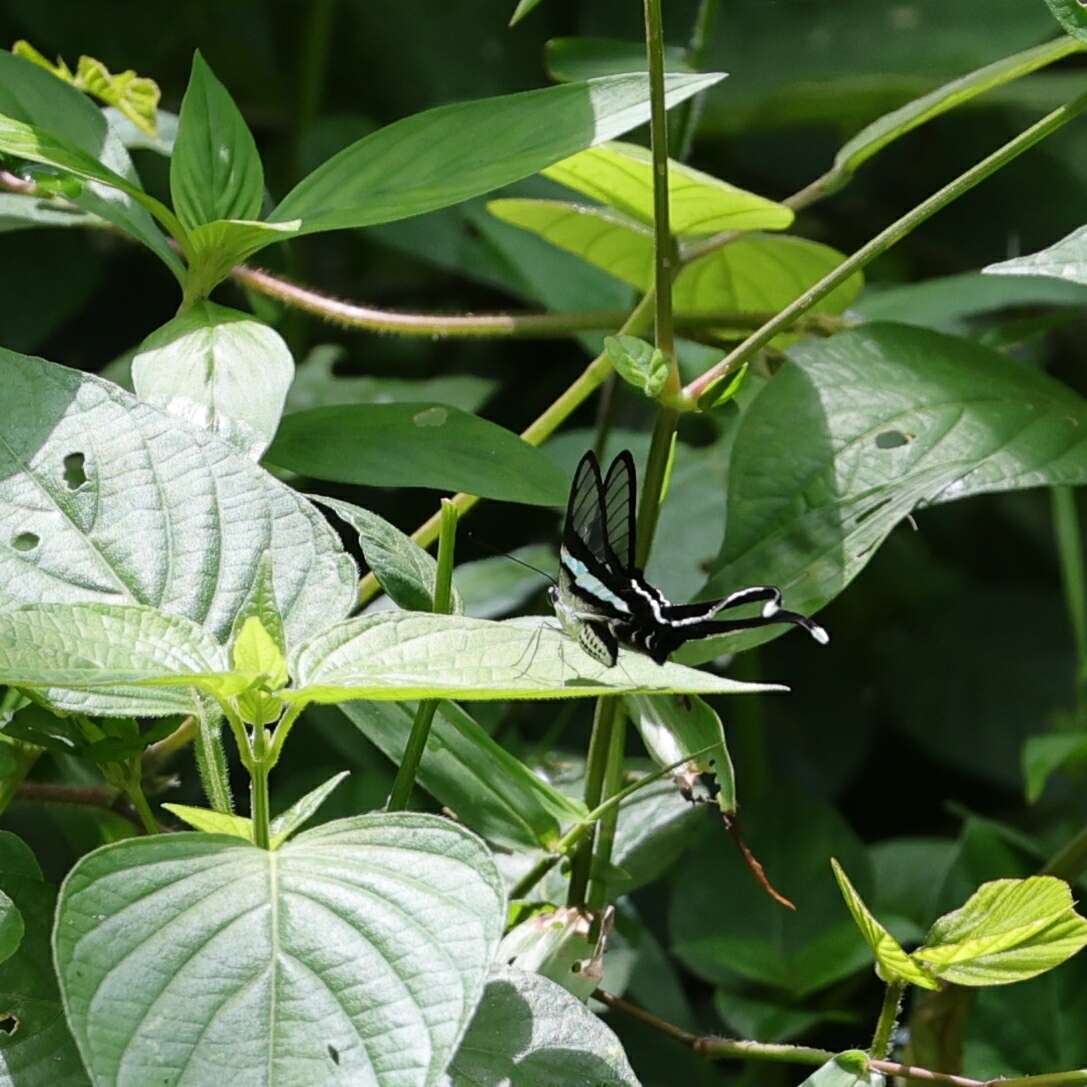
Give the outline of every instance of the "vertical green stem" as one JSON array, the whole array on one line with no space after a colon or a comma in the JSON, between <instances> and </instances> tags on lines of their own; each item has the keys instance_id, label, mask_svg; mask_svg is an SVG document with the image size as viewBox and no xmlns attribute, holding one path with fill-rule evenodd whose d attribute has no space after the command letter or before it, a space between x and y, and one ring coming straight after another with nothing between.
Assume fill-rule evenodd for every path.
<instances>
[{"instance_id":1,"label":"vertical green stem","mask_svg":"<svg viewBox=\"0 0 1087 1087\"><path fill-rule=\"evenodd\" d=\"M402 760L397 772L386 807L389 812L403 810L408 803L438 704L437 700L427 700L419 703ZM442 499L437 568L434 592L434 612L440 614L450 614L452 599L452 577L458 509L451 500Z\"/></svg>"},{"instance_id":2,"label":"vertical green stem","mask_svg":"<svg viewBox=\"0 0 1087 1087\"><path fill-rule=\"evenodd\" d=\"M1072 487L1060 486L1051 489L1052 511L1065 601L1072 630L1077 662L1076 681L1077 708L1082 718L1087 708L1087 579L1085 575L1081 533L1075 491Z\"/></svg>"},{"instance_id":3,"label":"vertical green stem","mask_svg":"<svg viewBox=\"0 0 1087 1087\"><path fill-rule=\"evenodd\" d=\"M147 834L158 834L161 830L143 791L141 780L142 772L142 760L136 757L130 770L130 775L125 787L125 793L140 819L142 826Z\"/></svg>"},{"instance_id":4,"label":"vertical green stem","mask_svg":"<svg viewBox=\"0 0 1087 1087\"><path fill-rule=\"evenodd\" d=\"M873 1059L884 1060L889 1056L893 1045L893 1035L898 1019L906 984L899 982L892 982L887 985L870 1052Z\"/></svg>"},{"instance_id":5,"label":"vertical green stem","mask_svg":"<svg viewBox=\"0 0 1087 1087\"><path fill-rule=\"evenodd\" d=\"M271 765L267 730L263 725L256 725L253 731L253 757L250 769L251 779L251 818L253 826L254 843L260 848L270 849L270 821L269 776Z\"/></svg>"},{"instance_id":6,"label":"vertical green stem","mask_svg":"<svg viewBox=\"0 0 1087 1087\"><path fill-rule=\"evenodd\" d=\"M587 905L594 910L600 910L607 904L607 869L614 845L620 808L614 806L602 817L597 830L596 857L598 868L591 880L587 897ZM620 699L614 698L609 700L615 703L611 733L609 741L602 794L602 799L614 796L622 787L626 732L626 714Z\"/></svg>"},{"instance_id":7,"label":"vertical green stem","mask_svg":"<svg viewBox=\"0 0 1087 1087\"><path fill-rule=\"evenodd\" d=\"M713 37L721 0L701 0L694 22L687 50L687 65L696 72L702 69L707 48ZM678 122L674 158L685 162L691 153L694 137L704 109L705 96L705 91L682 104L675 112Z\"/></svg>"}]
</instances>

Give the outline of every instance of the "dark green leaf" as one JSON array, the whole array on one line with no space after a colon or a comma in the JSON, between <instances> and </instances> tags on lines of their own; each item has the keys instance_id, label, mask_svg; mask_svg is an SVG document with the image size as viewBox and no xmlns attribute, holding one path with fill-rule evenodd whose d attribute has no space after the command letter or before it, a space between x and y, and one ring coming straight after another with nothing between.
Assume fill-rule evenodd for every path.
<instances>
[{"instance_id":1,"label":"dark green leaf","mask_svg":"<svg viewBox=\"0 0 1087 1087\"><path fill-rule=\"evenodd\" d=\"M1082 41L1087 41L1087 10L1080 0L1045 0L1056 18L1067 32Z\"/></svg>"},{"instance_id":2,"label":"dark green leaf","mask_svg":"<svg viewBox=\"0 0 1087 1087\"><path fill-rule=\"evenodd\" d=\"M1043 793L1051 775L1068 764L1081 765L1087 760L1087 732L1077 731L1068 733L1059 733L1030 737L1023 748L1023 766L1028 803L1036 803Z\"/></svg>"},{"instance_id":3,"label":"dark green leaf","mask_svg":"<svg viewBox=\"0 0 1087 1087\"><path fill-rule=\"evenodd\" d=\"M252 134L228 92L197 51L194 56L190 80L181 105L178 131L170 166L170 187L174 208L182 222L189 229L221 219L256 219L260 213L264 189L263 170Z\"/></svg>"},{"instance_id":4,"label":"dark green leaf","mask_svg":"<svg viewBox=\"0 0 1087 1087\"><path fill-rule=\"evenodd\" d=\"M567 482L545 455L502 427L448 406L420 404L336 405L287 415L265 457L269 463L316 478L363 485L393 487L424 487L448 491L461 491L504 501L559 507L566 501Z\"/></svg>"},{"instance_id":5,"label":"dark green leaf","mask_svg":"<svg viewBox=\"0 0 1087 1087\"><path fill-rule=\"evenodd\" d=\"M272 213L273 221L303 220L302 233L388 222L454 204L530 175L582 149L613 138L649 119L648 81L641 75L625 75L441 107L400 120L346 148L296 185ZM668 76L667 101L671 107L720 81L721 74Z\"/></svg>"}]
</instances>

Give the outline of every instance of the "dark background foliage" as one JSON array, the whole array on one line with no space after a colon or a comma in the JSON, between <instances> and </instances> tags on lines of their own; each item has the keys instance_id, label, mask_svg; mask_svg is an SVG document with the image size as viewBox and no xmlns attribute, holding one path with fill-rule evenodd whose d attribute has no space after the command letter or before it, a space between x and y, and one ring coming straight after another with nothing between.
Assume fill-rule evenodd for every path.
<instances>
[{"instance_id":1,"label":"dark background foliage","mask_svg":"<svg viewBox=\"0 0 1087 1087\"><path fill-rule=\"evenodd\" d=\"M871 851L880 902L916 926L931 920L937 859L949 857L973 880L1030 871L1087 818L1082 777L1058 775L1035 806L1025 803L1021 758L1024 740L1075 720L1074 662L1046 494L1029 492L981 499L924 512L896 531L864 574L823 616L835 639L825 652L795 634L738 658L736 675L786 680L795 690L788 698L731 701L724 709L748 825L774 874L804 905L803 854L812 805L829 802ZM0 44L26 37L48 56L90 54L114 70L132 67L160 82L164 108L177 109L196 46L230 90L256 133L274 198L334 150L375 127L432 105L545 85L544 43L557 35L641 36L640 5L616 0L549 0L513 32L505 28L511 0L286 2L38 4L0 0ZM726 0L705 65L732 74L710 97L691 163L768 197L783 198L825 170L839 144L867 121L957 74L1052 37L1056 26L1040 0ZM709 812L697 819L698 850L634 898L644 929L675 951L674 970L642 977L632 995L655 991L660 1011L709 1031L778 1033L767 1012L807 1016L796 1035L833 1048L866 1036L879 991L871 975L852 973L809 996L760 984L692 935L763 919L761 938L781 923L753 894ZM1 236L0 343L98 372L172 315L177 291L163 267L121 240L63 231L28 231ZM513 283L501 251L472 217L455 211L375 229L316 236L273 251L280 271L332 293L396 309L456 312L538 305ZM1087 220L1087 128L1071 125L922 228L869 270L869 290L962 272L1047 245ZM844 193L803 214L799 231L848 251L1046 110L1068 99L1084 75L1075 62L1020 81L910 135L869 164ZM337 372L400 378L472 373L498 382L484 415L514 430L528 423L575 376L585 355L576 342L436 342L348 333L290 314L280 324L299 361L317 344L342 344ZM274 783L282 804L346 762L356 768L353 784L322 812L328 817L381 802L391 770L334 710L313 714L309 740L298 739ZM493 724L504 744L575 772L588 735L587 707L565 712L519 708ZM7 818L58 874L76 853L111 833L61 809L43 823L39 810L16 804ZM470 518L477 537L503 549L553 538L557 524L547 511L511 511L491 504ZM1081 318L1014 348L1083 392ZM378 509L407 531L433 510L435 495L420 491L370 492L324 488ZM646 1083L677 1083L680 1057L668 1044L617 1024ZM1057 1047L1020 1061L1025 1072L1087 1063L1087 1052ZM972 335L996 334L1032 311L1018 310L950 324ZM667 37L685 42L694 0L666 4ZM649 410L627 390L617 410L622 427L644 431ZM142 152L137 161L149 190L166 191L166 161ZM1000 994L983 997L976 1024L1017 1014ZM691 1082L723 1083L733 1073L691 1061ZM762 1067L743 1082L771 1084L779 1072ZM1074 963L1055 973L1061 987L1084 971ZM460 543L464 558L486 554L469 536ZM575 427L593 426L591 404L572 420ZM245 307L246 299L228 284L222 300ZM683 436L697 446L713 436L695 429ZM1011 999L1031 1005L1027 985Z\"/></svg>"}]
</instances>

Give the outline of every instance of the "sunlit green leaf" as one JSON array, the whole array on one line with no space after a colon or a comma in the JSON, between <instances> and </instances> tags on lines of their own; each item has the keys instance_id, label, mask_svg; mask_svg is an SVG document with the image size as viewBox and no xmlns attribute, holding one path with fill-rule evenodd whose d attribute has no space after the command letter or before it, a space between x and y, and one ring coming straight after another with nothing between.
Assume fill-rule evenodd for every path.
<instances>
[{"instance_id":1,"label":"sunlit green leaf","mask_svg":"<svg viewBox=\"0 0 1087 1087\"><path fill-rule=\"evenodd\" d=\"M652 399L657 397L663 389L669 373L670 365L665 355L658 349L634 336L613 336L605 338L605 348L612 364L619 376Z\"/></svg>"},{"instance_id":2,"label":"sunlit green leaf","mask_svg":"<svg viewBox=\"0 0 1087 1087\"><path fill-rule=\"evenodd\" d=\"M253 841L252 821L247 817L214 811L206 808L163 802L162 807L190 826L204 833L233 836L249 842Z\"/></svg>"},{"instance_id":3,"label":"sunlit green leaf","mask_svg":"<svg viewBox=\"0 0 1087 1087\"><path fill-rule=\"evenodd\" d=\"M461 616L385 612L340 622L308 642L293 655L290 670L298 689L284 695L296 701L339 702L352 699L397 700L425 698L493 699L590 697L605 694L674 692L731 694L783 690L773 685L748 684L669 663L660 666L644 655L621 650L616 666L610 668L594 660L549 620L493 622Z\"/></svg>"},{"instance_id":4,"label":"sunlit green leaf","mask_svg":"<svg viewBox=\"0 0 1087 1087\"><path fill-rule=\"evenodd\" d=\"M879 975L886 982L908 983L927 989L939 989L939 984L923 968L913 961L891 934L873 915L850 882L846 874L836 859L832 858L831 864L844 900L857 926L875 958Z\"/></svg>"},{"instance_id":5,"label":"sunlit green leaf","mask_svg":"<svg viewBox=\"0 0 1087 1087\"><path fill-rule=\"evenodd\" d=\"M119 1087L148 1087L149 1079L165 1075L200 1082L231 1076L245 1080L258 1068L268 1082L330 1087L353 1080L381 1087L424 1087L437 1081L456 1050L483 991L504 918L503 894L492 861L479 840L447 820L428 815L378 814L343 820L301 834L272 853L227 836L185 833L133 840L106 847L80 860L62 886L54 952L69 1020L94 1082Z\"/></svg>"},{"instance_id":6,"label":"sunlit green leaf","mask_svg":"<svg viewBox=\"0 0 1087 1087\"><path fill-rule=\"evenodd\" d=\"M303 220L302 233L388 222L454 204L528 176L585 148L611 139L649 119L649 81L642 75L624 75L440 107L400 120L346 148L300 182L273 211L273 221ZM721 74L669 75L666 84L666 101L671 107L720 81Z\"/></svg>"},{"instance_id":7,"label":"sunlit green leaf","mask_svg":"<svg viewBox=\"0 0 1087 1087\"><path fill-rule=\"evenodd\" d=\"M317 787L308 792L286 810L271 820L270 827L272 848L276 848L317 813L323 803L338 785L342 783L349 775L349 771L343 771L334 775Z\"/></svg>"},{"instance_id":8,"label":"sunlit green leaf","mask_svg":"<svg viewBox=\"0 0 1087 1087\"><path fill-rule=\"evenodd\" d=\"M669 215L671 231L677 236L707 235L729 230L784 230L793 222L794 214L788 207L742 189L671 159L669 165ZM650 151L638 145L618 141L588 149L543 170L545 176L623 213L648 226L653 226L653 167Z\"/></svg>"},{"instance_id":9,"label":"sunlit green leaf","mask_svg":"<svg viewBox=\"0 0 1087 1087\"><path fill-rule=\"evenodd\" d=\"M375 486L425 487L454 492L462 491L504 501L557 506L565 502L568 483L544 454L504 428L446 405L416 404L336 405L287 415L265 457L269 463L316 478Z\"/></svg>"},{"instance_id":10,"label":"sunlit green leaf","mask_svg":"<svg viewBox=\"0 0 1087 1087\"><path fill-rule=\"evenodd\" d=\"M987 274L1010 275L1032 275L1064 280L1078 284L1087 285L1087 227L1081 227L1051 246L1038 252L987 266L984 270Z\"/></svg>"},{"instance_id":11,"label":"sunlit green leaf","mask_svg":"<svg viewBox=\"0 0 1087 1087\"><path fill-rule=\"evenodd\" d=\"M187 291L196 297L205 297L215 286L228 277L235 267L269 244L287 239L298 232L299 221L268 223L238 219L220 219L197 226L189 232L190 261L186 284Z\"/></svg>"}]
</instances>

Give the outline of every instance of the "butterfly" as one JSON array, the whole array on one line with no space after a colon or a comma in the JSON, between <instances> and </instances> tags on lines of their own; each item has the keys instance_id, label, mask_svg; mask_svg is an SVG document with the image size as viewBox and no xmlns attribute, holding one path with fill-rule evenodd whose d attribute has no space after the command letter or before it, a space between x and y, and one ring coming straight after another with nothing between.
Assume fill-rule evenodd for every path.
<instances>
[{"instance_id":1,"label":"butterfly","mask_svg":"<svg viewBox=\"0 0 1087 1087\"><path fill-rule=\"evenodd\" d=\"M774 586L754 586L737 590L721 600L675 605L647 580L634 562L636 471L632 454L626 449L614 458L604 477L596 455L588 450L577 465L568 499L560 551L559 581L548 593L560 625L593 658L610 667L616 664L620 645L643 652L661 665L686 642L779 623L793 624L806 630L816 641L827 645L830 637L823 627L803 615L782 609L782 592ZM761 602L762 613L755 617L724 620L714 618L722 611Z\"/></svg>"}]
</instances>

